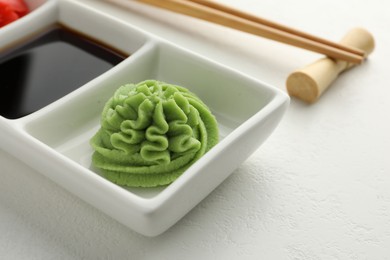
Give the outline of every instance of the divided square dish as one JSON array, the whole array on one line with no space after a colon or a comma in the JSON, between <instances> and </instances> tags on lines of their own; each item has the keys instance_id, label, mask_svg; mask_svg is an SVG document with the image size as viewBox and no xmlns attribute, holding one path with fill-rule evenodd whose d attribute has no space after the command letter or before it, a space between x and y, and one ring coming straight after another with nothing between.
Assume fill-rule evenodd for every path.
<instances>
[{"instance_id":1,"label":"divided square dish","mask_svg":"<svg viewBox=\"0 0 390 260\"><path fill-rule=\"evenodd\" d=\"M252 153L264 142L278 124L288 106L289 98L280 90L168 42L120 20L111 15L95 9L77 0L63 0L35 1L27 1L36 9L26 16L10 25L0 29L0 51L15 42L19 42L53 24L59 23L129 55L122 62L63 97L30 114L17 119L8 119L0 116L0 148L14 156L46 176L56 183L126 226L146 236L156 236L167 230L194 207L224 180ZM90 139L100 127L100 116L104 105L119 86L129 83L137 83L147 79L155 79L186 87L208 105L218 122L220 142L195 163L170 185L157 188L131 188L119 186L107 180L91 163L92 149L89 144Z\"/></svg>"}]
</instances>

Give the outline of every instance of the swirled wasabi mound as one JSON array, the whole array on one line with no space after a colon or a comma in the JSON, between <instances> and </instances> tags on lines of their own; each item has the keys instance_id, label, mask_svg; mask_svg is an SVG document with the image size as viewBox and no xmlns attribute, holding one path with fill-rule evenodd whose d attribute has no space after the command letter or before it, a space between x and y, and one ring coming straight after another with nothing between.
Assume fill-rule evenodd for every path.
<instances>
[{"instance_id":1,"label":"swirled wasabi mound","mask_svg":"<svg viewBox=\"0 0 390 260\"><path fill-rule=\"evenodd\" d=\"M107 179L120 185L136 187L151 187L170 184L197 160L218 142L218 129L216 120L206 105L194 94L182 87L154 80L148 80L137 84L128 84L120 87L105 105L101 118L101 127L91 140L91 144L95 151L92 158L93 165L101 170Z\"/></svg>"}]
</instances>

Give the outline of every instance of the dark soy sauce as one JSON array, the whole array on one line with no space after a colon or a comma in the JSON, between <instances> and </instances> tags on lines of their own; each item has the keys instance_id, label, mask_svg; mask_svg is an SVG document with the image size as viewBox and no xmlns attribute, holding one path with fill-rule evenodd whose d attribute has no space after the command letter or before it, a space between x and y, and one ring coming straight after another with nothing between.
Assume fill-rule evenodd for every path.
<instances>
[{"instance_id":1,"label":"dark soy sauce","mask_svg":"<svg viewBox=\"0 0 390 260\"><path fill-rule=\"evenodd\" d=\"M126 57L122 54L98 43L86 37L57 24L46 31L11 49L0 54L0 115L10 119L14 119L22 117L38 110L69 93L118 64Z\"/></svg>"}]
</instances>

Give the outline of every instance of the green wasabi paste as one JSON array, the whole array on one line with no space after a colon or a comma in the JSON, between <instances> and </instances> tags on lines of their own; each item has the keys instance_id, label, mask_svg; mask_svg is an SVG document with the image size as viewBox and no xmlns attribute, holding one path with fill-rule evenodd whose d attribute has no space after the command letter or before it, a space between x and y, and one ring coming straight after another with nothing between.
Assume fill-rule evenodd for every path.
<instances>
[{"instance_id":1,"label":"green wasabi paste","mask_svg":"<svg viewBox=\"0 0 390 260\"><path fill-rule=\"evenodd\" d=\"M176 179L188 168L218 142L218 129L216 120L206 105L194 94L182 87L154 80L149 80L136 84L128 84L120 87L108 101L103 110L101 118L101 127L91 140L91 145L95 151L92 158L93 165L104 173L105 177L111 181L120 185L136 187L151 187L170 184Z\"/></svg>"}]
</instances>

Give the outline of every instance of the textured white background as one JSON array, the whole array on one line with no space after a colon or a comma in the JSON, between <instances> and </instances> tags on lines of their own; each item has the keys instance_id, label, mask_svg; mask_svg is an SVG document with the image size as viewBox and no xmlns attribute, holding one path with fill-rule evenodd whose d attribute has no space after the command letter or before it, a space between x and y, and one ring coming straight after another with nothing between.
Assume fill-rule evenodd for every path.
<instances>
[{"instance_id":1,"label":"textured white background","mask_svg":"<svg viewBox=\"0 0 390 260\"><path fill-rule=\"evenodd\" d=\"M349 29L356 26L363 26L373 33L377 42L376 49L367 63L342 75L317 104L309 105L293 100L282 122L274 133L259 150L244 163L218 188L171 229L156 238L143 237L119 224L0 150L0 259L390 259L390 88L389 84L390 32L390 2L383 0L360 1L262 0L219 0L233 6L290 26L336 41ZM136 4L126 10L97 1L84 1L113 14L146 30L285 90L285 80L290 72L320 57L319 55L203 22Z\"/></svg>"}]
</instances>

